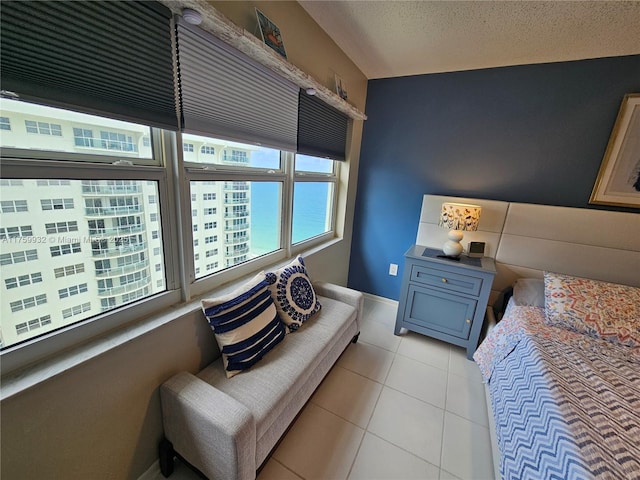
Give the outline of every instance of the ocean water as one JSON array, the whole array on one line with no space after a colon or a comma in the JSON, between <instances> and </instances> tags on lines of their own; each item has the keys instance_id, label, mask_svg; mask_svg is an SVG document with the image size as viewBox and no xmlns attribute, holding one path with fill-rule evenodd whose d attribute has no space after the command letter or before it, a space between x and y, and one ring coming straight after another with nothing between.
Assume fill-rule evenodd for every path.
<instances>
[{"instance_id":1,"label":"ocean water","mask_svg":"<svg viewBox=\"0 0 640 480\"><path fill-rule=\"evenodd\" d=\"M281 184L277 182L254 182L251 186L251 230L250 234L251 254L260 255L276 250L280 244L280 231L279 227ZM294 189L293 222L293 243L324 233L329 227L327 197L332 184L317 182L296 182Z\"/></svg>"}]
</instances>

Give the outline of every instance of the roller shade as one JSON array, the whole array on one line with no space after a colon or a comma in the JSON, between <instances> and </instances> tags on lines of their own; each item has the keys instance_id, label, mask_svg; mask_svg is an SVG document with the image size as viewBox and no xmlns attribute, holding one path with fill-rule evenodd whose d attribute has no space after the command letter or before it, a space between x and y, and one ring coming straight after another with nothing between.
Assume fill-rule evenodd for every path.
<instances>
[{"instance_id":1,"label":"roller shade","mask_svg":"<svg viewBox=\"0 0 640 480\"><path fill-rule=\"evenodd\" d=\"M176 111L172 48L171 12L161 4L153 2L117 1L3 1L1 7L0 27L1 43L1 89L17 93L23 99L60 107L176 130L179 126Z\"/></svg>"},{"instance_id":2,"label":"roller shade","mask_svg":"<svg viewBox=\"0 0 640 480\"><path fill-rule=\"evenodd\" d=\"M308 155L330 158L334 160L345 160L346 142L348 117L316 97L310 96L300 89L299 96L298 125L298 137L297 152Z\"/></svg>"},{"instance_id":3,"label":"roller shade","mask_svg":"<svg viewBox=\"0 0 640 480\"><path fill-rule=\"evenodd\" d=\"M180 97L183 131L190 133L206 135L292 151L296 150L298 87L260 65L241 52L227 45L204 30L187 24L177 18L177 38Z\"/></svg>"}]
</instances>

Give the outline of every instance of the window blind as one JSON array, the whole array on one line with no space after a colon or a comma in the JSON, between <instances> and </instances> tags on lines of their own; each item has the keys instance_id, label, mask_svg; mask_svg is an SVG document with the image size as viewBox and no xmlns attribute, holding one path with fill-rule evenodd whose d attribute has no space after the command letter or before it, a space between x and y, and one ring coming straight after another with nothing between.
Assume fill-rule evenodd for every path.
<instances>
[{"instance_id":1,"label":"window blind","mask_svg":"<svg viewBox=\"0 0 640 480\"><path fill-rule=\"evenodd\" d=\"M204 30L187 24L177 18L177 37L180 97L183 131L203 135L213 135L217 137L292 151L296 150L298 87L260 65L241 52L226 44Z\"/></svg>"},{"instance_id":2,"label":"window blind","mask_svg":"<svg viewBox=\"0 0 640 480\"><path fill-rule=\"evenodd\" d=\"M24 99L55 106L176 130L179 126L176 111L172 43L171 11L157 2L118 1L3 1L1 19L1 86L3 90L14 92Z\"/></svg>"},{"instance_id":3,"label":"window blind","mask_svg":"<svg viewBox=\"0 0 640 480\"><path fill-rule=\"evenodd\" d=\"M348 120L347 116L327 104L315 96L310 96L300 89L299 96L298 125L298 137L297 152L308 155L330 158L334 160L345 160L346 142Z\"/></svg>"}]
</instances>

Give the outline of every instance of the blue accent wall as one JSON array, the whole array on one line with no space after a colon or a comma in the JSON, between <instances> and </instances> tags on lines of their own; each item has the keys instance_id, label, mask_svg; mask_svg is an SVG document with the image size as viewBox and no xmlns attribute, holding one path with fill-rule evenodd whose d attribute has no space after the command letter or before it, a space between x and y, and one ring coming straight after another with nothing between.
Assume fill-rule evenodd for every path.
<instances>
[{"instance_id":1,"label":"blue accent wall","mask_svg":"<svg viewBox=\"0 0 640 480\"><path fill-rule=\"evenodd\" d=\"M397 300L399 296L404 252L415 242L423 193L564 206L598 208L588 202L624 94L640 92L640 55L590 60L497 68L471 71L369 80L360 163L349 279L349 286L362 291ZM399 264L398 277L388 275L389 263Z\"/></svg>"}]
</instances>

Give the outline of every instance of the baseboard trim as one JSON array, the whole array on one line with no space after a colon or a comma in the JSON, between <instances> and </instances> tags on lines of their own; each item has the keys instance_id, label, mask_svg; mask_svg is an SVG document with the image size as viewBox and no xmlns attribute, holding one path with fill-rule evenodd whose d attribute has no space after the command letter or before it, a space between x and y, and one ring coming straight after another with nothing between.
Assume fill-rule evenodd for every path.
<instances>
[{"instance_id":1,"label":"baseboard trim","mask_svg":"<svg viewBox=\"0 0 640 480\"><path fill-rule=\"evenodd\" d=\"M375 301L380 301L378 302L384 303L395 306L398 306L398 301L368 293L364 292L362 292L364 296L365 297Z\"/></svg>"},{"instance_id":2,"label":"baseboard trim","mask_svg":"<svg viewBox=\"0 0 640 480\"><path fill-rule=\"evenodd\" d=\"M157 480L158 478L162 478L162 475L159 464L159 460L156 460L137 480Z\"/></svg>"}]
</instances>

